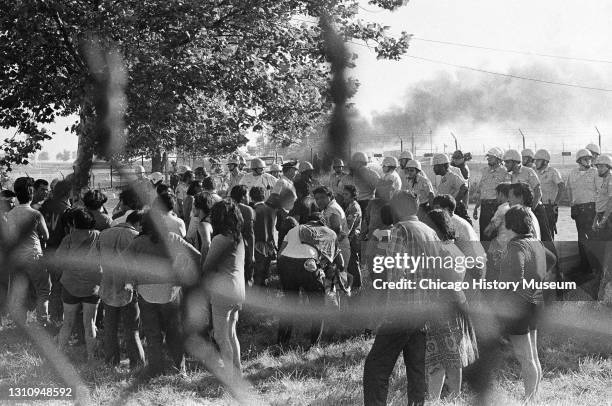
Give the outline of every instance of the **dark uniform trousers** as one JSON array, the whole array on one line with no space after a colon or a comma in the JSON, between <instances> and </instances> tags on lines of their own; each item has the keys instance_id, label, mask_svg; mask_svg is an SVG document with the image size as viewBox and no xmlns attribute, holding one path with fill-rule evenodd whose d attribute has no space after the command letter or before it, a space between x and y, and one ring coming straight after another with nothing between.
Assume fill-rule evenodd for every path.
<instances>
[{"instance_id":1,"label":"dark uniform trousers","mask_svg":"<svg viewBox=\"0 0 612 406\"><path fill-rule=\"evenodd\" d=\"M481 208L479 217L480 239L482 241L490 241L492 238L485 236L484 231L491 221L496 211L499 206L499 202L495 199L482 199L480 207Z\"/></svg>"}]
</instances>

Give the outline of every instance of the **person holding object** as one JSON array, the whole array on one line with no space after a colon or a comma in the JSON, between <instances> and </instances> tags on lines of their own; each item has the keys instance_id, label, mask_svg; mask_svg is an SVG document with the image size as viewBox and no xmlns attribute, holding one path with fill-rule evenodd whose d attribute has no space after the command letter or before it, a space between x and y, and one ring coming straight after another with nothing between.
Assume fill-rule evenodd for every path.
<instances>
[{"instance_id":1,"label":"person holding object","mask_svg":"<svg viewBox=\"0 0 612 406\"><path fill-rule=\"evenodd\" d=\"M542 198L545 212L551 232L551 236L554 241L554 234L557 233L558 205L565 189L565 184L558 170L549 165L551 157L549 152L544 149L539 149L535 155L535 162L536 172L541 182Z\"/></svg>"},{"instance_id":2,"label":"person holding object","mask_svg":"<svg viewBox=\"0 0 612 406\"><path fill-rule=\"evenodd\" d=\"M592 274L592 269L595 267L590 264L593 260L591 253L592 248L590 240L587 242L592 232L592 228L596 214L595 205L597 190L596 180L599 178L597 169L592 166L592 157L591 152L587 149L582 149L576 152L576 162L579 166L571 170L567 177L566 188L569 200L571 213L571 218L575 221L577 232L577 236L580 259L580 264L573 274L582 277L589 278Z\"/></svg>"},{"instance_id":3,"label":"person holding object","mask_svg":"<svg viewBox=\"0 0 612 406\"><path fill-rule=\"evenodd\" d=\"M607 287L612 281L612 277L608 266L607 265L610 261L610 240L612 240L612 228L609 217L612 212L612 174L610 170L612 167L612 158L607 155L600 155L595 162L599 177L603 180L596 196L596 216L593 223L594 239L603 242L598 247L600 252L596 253L600 263L598 271L600 280L599 287L598 298L602 298L606 291Z\"/></svg>"},{"instance_id":4,"label":"person holding object","mask_svg":"<svg viewBox=\"0 0 612 406\"><path fill-rule=\"evenodd\" d=\"M503 182L509 181L509 176L507 170L502 166L503 158L503 151L497 147L489 149L486 155L487 163L487 167L483 168L481 172L481 178L478 184L474 198L476 202L473 212L473 218L479 220L480 234L481 241L490 241L491 237L484 231L490 223L499 205L497 198L496 187ZM480 208L480 215L477 213Z\"/></svg>"}]
</instances>

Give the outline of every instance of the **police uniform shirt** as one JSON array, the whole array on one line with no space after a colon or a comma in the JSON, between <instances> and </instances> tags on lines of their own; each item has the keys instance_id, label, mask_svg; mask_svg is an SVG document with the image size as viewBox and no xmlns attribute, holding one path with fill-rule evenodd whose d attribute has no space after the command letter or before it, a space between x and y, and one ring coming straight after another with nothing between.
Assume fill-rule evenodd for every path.
<instances>
[{"instance_id":1,"label":"police uniform shirt","mask_svg":"<svg viewBox=\"0 0 612 406\"><path fill-rule=\"evenodd\" d=\"M383 174L382 178L381 180L385 183L390 184L391 186L392 193L399 191L402 187L402 182L401 178L399 174L395 169L391 172Z\"/></svg>"},{"instance_id":2,"label":"police uniform shirt","mask_svg":"<svg viewBox=\"0 0 612 406\"><path fill-rule=\"evenodd\" d=\"M343 188L342 179L346 176L344 173L338 174L334 171L324 180L325 187L326 185L334 194L334 195L342 193L342 186Z\"/></svg>"},{"instance_id":3,"label":"police uniform shirt","mask_svg":"<svg viewBox=\"0 0 612 406\"><path fill-rule=\"evenodd\" d=\"M296 191L293 182L288 178L284 175L280 175L280 176L274 185L274 186L271 193L280 194L283 189L290 189L295 193Z\"/></svg>"},{"instance_id":4,"label":"police uniform shirt","mask_svg":"<svg viewBox=\"0 0 612 406\"><path fill-rule=\"evenodd\" d=\"M598 173L596 168L591 167L585 170L581 170L577 168L572 169L568 175L566 185L572 199L569 205L573 205L589 203L594 203L598 189L597 185Z\"/></svg>"},{"instance_id":5,"label":"police uniform shirt","mask_svg":"<svg viewBox=\"0 0 612 406\"><path fill-rule=\"evenodd\" d=\"M417 174L414 180L412 179L407 179L404 183L404 190L409 191L417 195L419 204L427 203L429 200L430 193L433 194L434 192L433 186L429 180L420 174Z\"/></svg>"},{"instance_id":6,"label":"police uniform shirt","mask_svg":"<svg viewBox=\"0 0 612 406\"><path fill-rule=\"evenodd\" d=\"M602 182L597 194L595 202L596 206L596 213L604 212L606 209L609 201L612 196L612 186L610 185L612 182L612 176L610 171L606 176L602 178Z\"/></svg>"},{"instance_id":7,"label":"police uniform shirt","mask_svg":"<svg viewBox=\"0 0 612 406\"><path fill-rule=\"evenodd\" d=\"M357 176L353 176L353 181L357 190L357 201L367 200L371 200L374 196L376 184L380 179L380 175L370 168L364 166L359 168Z\"/></svg>"},{"instance_id":8,"label":"police uniform shirt","mask_svg":"<svg viewBox=\"0 0 612 406\"><path fill-rule=\"evenodd\" d=\"M441 177L441 181L437 188L437 194L439 195L448 194L454 197L456 197L462 186L464 186L466 183L462 176L451 170L449 170L445 175Z\"/></svg>"},{"instance_id":9,"label":"police uniform shirt","mask_svg":"<svg viewBox=\"0 0 612 406\"><path fill-rule=\"evenodd\" d=\"M482 200L491 200L496 199L497 194L496 192L496 188L501 182L510 181L510 176L506 169L500 165L492 169L487 164L487 167L483 168L481 172L481 178L478 189L479 197Z\"/></svg>"},{"instance_id":10,"label":"police uniform shirt","mask_svg":"<svg viewBox=\"0 0 612 406\"><path fill-rule=\"evenodd\" d=\"M241 180L245 173L240 171L236 172L232 171L228 173L226 180L227 185L227 189L226 189L228 196L234 186L239 185Z\"/></svg>"},{"instance_id":11,"label":"police uniform shirt","mask_svg":"<svg viewBox=\"0 0 612 406\"><path fill-rule=\"evenodd\" d=\"M519 169L518 173L514 173L514 171L510 173L510 180L512 184L521 182L526 183L531 187L532 193L536 193L535 192L536 187L540 185L540 181L535 171L532 169L521 165L520 169ZM534 202L534 206L540 203L539 202Z\"/></svg>"},{"instance_id":12,"label":"police uniform shirt","mask_svg":"<svg viewBox=\"0 0 612 406\"><path fill-rule=\"evenodd\" d=\"M555 202L558 192L558 184L563 182L561 175L557 169L548 166L545 168L537 171L537 174L541 183L542 200L544 204L551 204Z\"/></svg>"},{"instance_id":13,"label":"police uniform shirt","mask_svg":"<svg viewBox=\"0 0 612 406\"><path fill-rule=\"evenodd\" d=\"M252 172L244 175L241 179L239 183L241 185L245 185L249 190L254 187L263 187L265 191L265 198L267 199L271 192L277 181L275 177L267 173L263 173L259 176L255 176Z\"/></svg>"}]
</instances>

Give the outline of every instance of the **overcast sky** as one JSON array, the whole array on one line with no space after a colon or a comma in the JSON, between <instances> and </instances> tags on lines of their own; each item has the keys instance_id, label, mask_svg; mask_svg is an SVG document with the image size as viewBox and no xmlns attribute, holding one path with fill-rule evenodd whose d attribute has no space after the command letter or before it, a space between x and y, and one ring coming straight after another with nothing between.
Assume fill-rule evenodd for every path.
<instances>
[{"instance_id":1,"label":"overcast sky","mask_svg":"<svg viewBox=\"0 0 612 406\"><path fill-rule=\"evenodd\" d=\"M362 83L353 103L369 119L386 114L388 120L393 121L407 111L412 113L427 110L429 115L421 118L433 132L435 144L452 143L449 132L457 134L461 148L478 152L485 146L517 147L520 142L519 127L526 133L528 147L548 147L559 151L565 143L565 150L574 150L597 138L595 125L603 132L603 149L612 150L612 122L607 113L612 105L612 92L588 90L510 79L405 57L400 61L377 61L373 52L364 46L350 45L359 55L356 68L350 73ZM486 47L580 58L612 61L612 49L609 45L612 23L612 2L604 0L573 1L531 0L411 0L408 5L392 13L381 10L362 1L361 18L389 25L395 33L405 31L415 35L407 55L432 59L447 63L502 73L510 73L542 80L559 81L585 86L612 89L612 64L558 59L440 44L417 39L451 42ZM63 133L71 119L63 119L50 128L57 133L55 139L43 145L53 156L62 149L76 150L76 136Z\"/></svg>"}]
</instances>

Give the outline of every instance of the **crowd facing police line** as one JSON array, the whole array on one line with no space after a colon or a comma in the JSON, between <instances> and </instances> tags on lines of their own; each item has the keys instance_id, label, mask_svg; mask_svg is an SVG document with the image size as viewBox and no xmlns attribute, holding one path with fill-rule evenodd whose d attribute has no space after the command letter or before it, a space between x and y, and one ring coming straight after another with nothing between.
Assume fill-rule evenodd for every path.
<instances>
[{"instance_id":1,"label":"crowd facing police line","mask_svg":"<svg viewBox=\"0 0 612 406\"><path fill-rule=\"evenodd\" d=\"M478 371L474 386L486 385L498 336L507 336L521 365L526 400L536 396L542 373L537 352L537 322L547 295L540 282L600 279L600 297L610 286L605 244L612 239L611 159L592 144L576 153L576 166L564 180L552 164L549 151L490 149L473 197L475 203L471 218L468 211L470 178L469 153L435 154L432 159L433 171L441 179L435 187L411 152L382 159L382 174L372 168L365 153L356 151L347 163L341 158L332 159L330 172L318 175L312 163L292 160L266 168L265 162L257 157L248 164L239 156L229 157L225 174L218 159L210 158L210 170L179 166L169 180L157 171L147 176L143 167L137 167L135 179L120 194L117 206L107 211L107 196L100 190L90 190L75 200L68 180L51 182L24 177L15 180L12 190L2 190L0 229L3 240L20 241L2 272L2 290L10 316L24 322L27 308L34 309L39 325L57 335L58 346L66 349L72 335L85 344L89 361L96 362L97 330L103 329L103 361L116 366L122 359L118 336L122 324L130 367L146 380L165 371L163 350L167 348L173 372L185 374L186 342L191 337L207 337L220 350L202 362L219 364L230 375L241 376L240 343L236 328L241 310L256 288L270 289L277 277L287 309L299 313L300 300L322 310L310 319L310 344L315 345L339 327L326 315L347 307L372 303L362 320L361 330L376 337L364 365L364 404L386 404L389 377L400 353L405 357L409 404L423 404L425 397L440 398L445 383L452 398L461 392L462 369L473 364ZM565 276L560 273L554 240L560 200L566 190L577 229L580 265ZM462 271L448 272L438 266L410 270L396 265L376 270L377 258L398 255L483 259L482 266L471 265ZM276 342L282 346L290 342L296 317L281 314ZM515 289L456 289L486 280L516 287L523 279L534 282ZM454 286L454 289L416 288L382 290L377 286L422 286L425 279L429 286ZM474 316L472 309L479 306L493 309L493 317ZM32 299L18 295L19 284L28 283ZM497 325L494 336L481 332ZM480 222L477 234L472 220ZM196 311L190 303L199 303Z\"/></svg>"}]
</instances>

